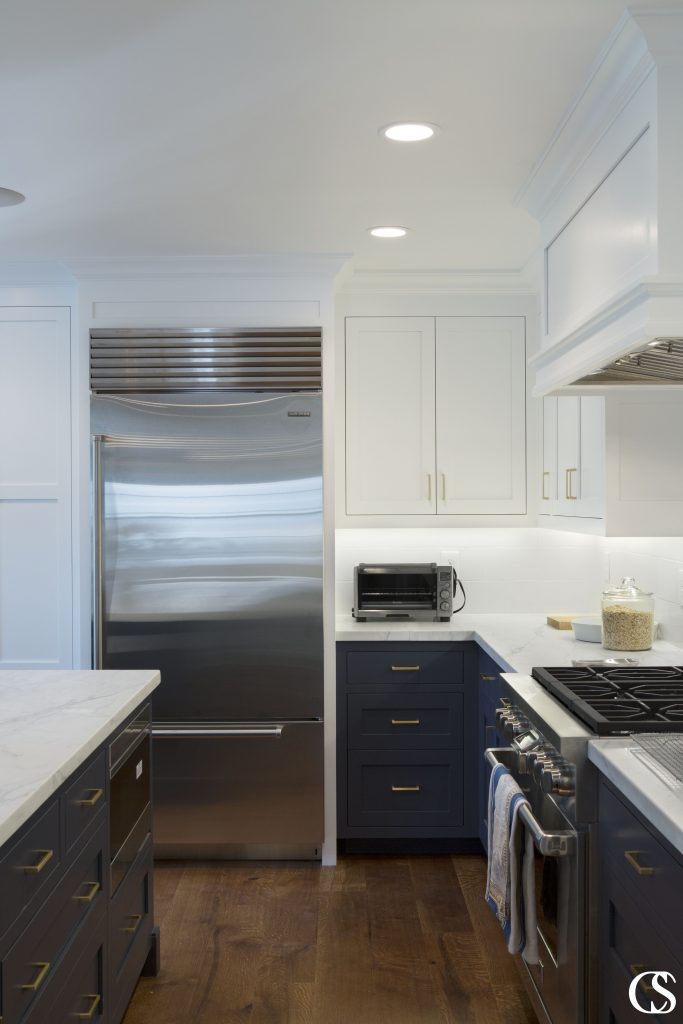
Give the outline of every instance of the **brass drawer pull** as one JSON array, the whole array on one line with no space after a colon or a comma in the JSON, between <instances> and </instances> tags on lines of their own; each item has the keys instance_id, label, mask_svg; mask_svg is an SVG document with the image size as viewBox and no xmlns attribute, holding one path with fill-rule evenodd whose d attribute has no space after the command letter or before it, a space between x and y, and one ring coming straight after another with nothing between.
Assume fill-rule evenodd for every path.
<instances>
[{"instance_id":1,"label":"brass drawer pull","mask_svg":"<svg viewBox=\"0 0 683 1024\"><path fill-rule=\"evenodd\" d=\"M482 674L481 673L480 677L482 681L494 681L498 678L496 675Z\"/></svg>"},{"instance_id":2,"label":"brass drawer pull","mask_svg":"<svg viewBox=\"0 0 683 1024\"><path fill-rule=\"evenodd\" d=\"M101 996L98 994L87 993L81 998L93 1000L88 1010L84 1012L73 1014L77 1019L90 1020L93 1018L101 1000Z\"/></svg>"},{"instance_id":3,"label":"brass drawer pull","mask_svg":"<svg viewBox=\"0 0 683 1024\"><path fill-rule=\"evenodd\" d=\"M141 923L143 915L136 914L134 915L128 915L128 919L129 919L135 922L132 926L124 927L121 930L126 933L133 934L137 931Z\"/></svg>"},{"instance_id":4,"label":"brass drawer pull","mask_svg":"<svg viewBox=\"0 0 683 1024\"><path fill-rule=\"evenodd\" d=\"M20 985L20 990L36 992L44 980L50 969L52 963L46 962L37 962L31 965L39 969L38 973L35 979L32 983Z\"/></svg>"},{"instance_id":5,"label":"brass drawer pull","mask_svg":"<svg viewBox=\"0 0 683 1024\"><path fill-rule=\"evenodd\" d=\"M645 965L641 963L642 964L630 964L629 968L634 978L645 971ZM654 991L652 986L646 983L644 979L640 979L639 986L644 993L650 993Z\"/></svg>"},{"instance_id":6,"label":"brass drawer pull","mask_svg":"<svg viewBox=\"0 0 683 1024\"><path fill-rule=\"evenodd\" d=\"M36 850L36 854L42 854L39 861L34 865L25 865L20 868L26 873L37 874L41 872L54 855L54 850Z\"/></svg>"},{"instance_id":7,"label":"brass drawer pull","mask_svg":"<svg viewBox=\"0 0 683 1024\"><path fill-rule=\"evenodd\" d=\"M412 671L420 671L420 665L408 666L401 666L391 665L391 672Z\"/></svg>"},{"instance_id":8,"label":"brass drawer pull","mask_svg":"<svg viewBox=\"0 0 683 1024\"><path fill-rule=\"evenodd\" d=\"M420 786L396 786L392 785L391 789L393 793L394 792L420 792Z\"/></svg>"},{"instance_id":9,"label":"brass drawer pull","mask_svg":"<svg viewBox=\"0 0 683 1024\"><path fill-rule=\"evenodd\" d=\"M409 725L420 725L420 719L402 720L392 719L390 723L394 726Z\"/></svg>"},{"instance_id":10,"label":"brass drawer pull","mask_svg":"<svg viewBox=\"0 0 683 1024\"><path fill-rule=\"evenodd\" d=\"M100 800L104 793L103 788L93 788L85 791L92 793L91 797L75 801L77 805L82 806L92 807Z\"/></svg>"},{"instance_id":11,"label":"brass drawer pull","mask_svg":"<svg viewBox=\"0 0 683 1024\"><path fill-rule=\"evenodd\" d=\"M74 895L74 900L87 903L91 903L101 888L99 881L92 882L85 882L81 884L90 886L90 891L85 895Z\"/></svg>"},{"instance_id":12,"label":"brass drawer pull","mask_svg":"<svg viewBox=\"0 0 683 1024\"><path fill-rule=\"evenodd\" d=\"M624 857L632 868L640 875L650 875L654 874L654 868L641 865L637 860L640 851L636 850L628 850L624 852Z\"/></svg>"},{"instance_id":13,"label":"brass drawer pull","mask_svg":"<svg viewBox=\"0 0 683 1024\"><path fill-rule=\"evenodd\" d=\"M571 474L579 472L577 468L568 468L565 472L565 496L567 500L577 500L577 496L572 493L572 479Z\"/></svg>"}]
</instances>

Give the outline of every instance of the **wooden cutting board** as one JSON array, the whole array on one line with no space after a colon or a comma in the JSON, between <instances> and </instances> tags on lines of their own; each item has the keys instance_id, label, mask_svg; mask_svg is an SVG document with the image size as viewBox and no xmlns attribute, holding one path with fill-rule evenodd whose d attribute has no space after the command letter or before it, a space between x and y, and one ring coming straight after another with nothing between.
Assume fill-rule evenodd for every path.
<instances>
[{"instance_id":1,"label":"wooden cutting board","mask_svg":"<svg viewBox=\"0 0 683 1024\"><path fill-rule=\"evenodd\" d=\"M573 618L581 617L577 614L567 615L562 614L560 615L547 615L547 623L552 627L559 630L571 630Z\"/></svg>"}]
</instances>

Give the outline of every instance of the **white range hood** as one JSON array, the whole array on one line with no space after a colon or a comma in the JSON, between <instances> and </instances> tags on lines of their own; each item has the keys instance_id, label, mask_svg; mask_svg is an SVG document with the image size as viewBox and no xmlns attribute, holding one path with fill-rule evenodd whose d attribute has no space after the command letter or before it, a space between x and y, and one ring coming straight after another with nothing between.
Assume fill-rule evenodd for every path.
<instances>
[{"instance_id":1,"label":"white range hood","mask_svg":"<svg viewBox=\"0 0 683 1024\"><path fill-rule=\"evenodd\" d=\"M683 38L683 10L624 14L595 63L587 80L516 199L542 224L542 304L541 349L530 361L536 375L534 393L541 395L568 387L683 386Z\"/></svg>"}]
</instances>

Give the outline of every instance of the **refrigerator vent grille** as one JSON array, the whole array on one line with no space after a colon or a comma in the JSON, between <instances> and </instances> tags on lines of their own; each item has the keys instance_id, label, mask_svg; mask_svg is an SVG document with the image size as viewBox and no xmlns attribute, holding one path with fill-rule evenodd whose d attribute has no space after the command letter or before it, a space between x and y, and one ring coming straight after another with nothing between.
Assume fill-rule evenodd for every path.
<instances>
[{"instance_id":1,"label":"refrigerator vent grille","mask_svg":"<svg viewBox=\"0 0 683 1024\"><path fill-rule=\"evenodd\" d=\"M292 391L320 390L322 383L321 328L245 330L197 328L176 330L142 329L92 330L90 336L90 381L92 393L104 393L170 391L224 391L241 390Z\"/></svg>"}]
</instances>

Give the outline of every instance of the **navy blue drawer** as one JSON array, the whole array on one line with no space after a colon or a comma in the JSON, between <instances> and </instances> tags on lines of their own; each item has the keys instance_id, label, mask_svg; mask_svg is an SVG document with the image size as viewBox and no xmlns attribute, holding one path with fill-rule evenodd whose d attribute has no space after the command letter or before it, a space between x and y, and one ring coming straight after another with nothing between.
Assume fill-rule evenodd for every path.
<instances>
[{"instance_id":1,"label":"navy blue drawer","mask_svg":"<svg viewBox=\"0 0 683 1024\"><path fill-rule=\"evenodd\" d=\"M398 695L386 693L353 693L348 695L348 744L350 749L360 748L378 749L463 748L463 714L464 694L459 692L428 693L419 691L402 692Z\"/></svg>"},{"instance_id":2,"label":"navy blue drawer","mask_svg":"<svg viewBox=\"0 0 683 1024\"><path fill-rule=\"evenodd\" d=\"M348 820L350 826L423 827L457 827L463 824L463 756L461 751L437 750L407 752L379 751L349 751Z\"/></svg>"},{"instance_id":3,"label":"navy blue drawer","mask_svg":"<svg viewBox=\"0 0 683 1024\"><path fill-rule=\"evenodd\" d=\"M64 794L65 812L65 842L67 850L78 840L105 804L106 768L104 751L102 751L88 767L80 773Z\"/></svg>"},{"instance_id":4,"label":"navy blue drawer","mask_svg":"<svg viewBox=\"0 0 683 1024\"><path fill-rule=\"evenodd\" d=\"M0 861L0 938L31 903L39 897L45 898L56 883L60 864L60 833L59 804L55 798L37 821L24 832L20 838Z\"/></svg>"},{"instance_id":5,"label":"navy blue drawer","mask_svg":"<svg viewBox=\"0 0 683 1024\"><path fill-rule=\"evenodd\" d=\"M450 685L462 683L464 679L464 653L460 651L433 652L424 650L424 646L416 645L414 650L389 650L378 652L349 652L347 656L347 682L351 685L381 684L404 685L426 684Z\"/></svg>"},{"instance_id":6,"label":"navy blue drawer","mask_svg":"<svg viewBox=\"0 0 683 1024\"><path fill-rule=\"evenodd\" d=\"M630 893L657 917L658 927L673 946L680 943L680 931L683 918L683 865L674 858L661 843L605 784L601 782L599 818L601 856L606 870L617 877Z\"/></svg>"}]
</instances>

